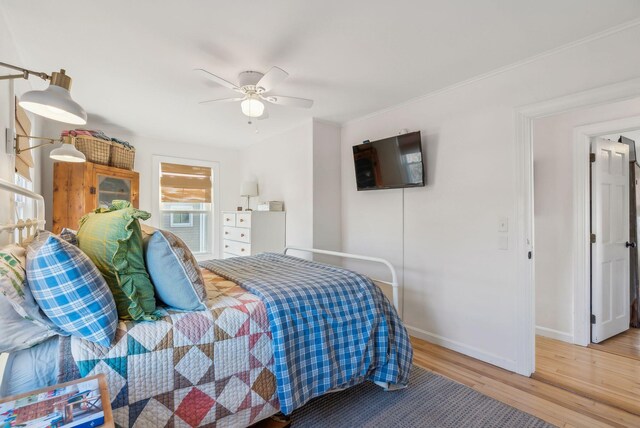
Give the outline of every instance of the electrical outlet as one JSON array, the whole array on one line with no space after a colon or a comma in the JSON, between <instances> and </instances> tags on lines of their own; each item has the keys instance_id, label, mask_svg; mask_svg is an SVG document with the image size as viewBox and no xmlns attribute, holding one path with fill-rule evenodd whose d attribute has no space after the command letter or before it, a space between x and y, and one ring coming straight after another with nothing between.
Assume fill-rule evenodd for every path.
<instances>
[{"instance_id":1,"label":"electrical outlet","mask_svg":"<svg viewBox=\"0 0 640 428\"><path fill-rule=\"evenodd\" d=\"M498 220L498 232L508 232L508 217L500 217Z\"/></svg>"}]
</instances>

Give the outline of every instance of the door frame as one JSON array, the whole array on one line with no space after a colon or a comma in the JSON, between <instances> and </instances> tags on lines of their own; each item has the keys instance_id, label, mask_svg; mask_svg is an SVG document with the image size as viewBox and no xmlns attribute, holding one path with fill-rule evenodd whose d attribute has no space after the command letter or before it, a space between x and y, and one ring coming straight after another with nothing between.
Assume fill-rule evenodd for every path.
<instances>
[{"instance_id":1,"label":"door frame","mask_svg":"<svg viewBox=\"0 0 640 428\"><path fill-rule=\"evenodd\" d=\"M534 243L533 134L533 120L574 110L627 100L640 97L640 77L615 84L606 86L516 108L514 113L515 119L515 177L517 198L515 207L517 228L516 241L516 272L517 276L516 321L517 328L516 351L516 372L529 377L535 370L535 258ZM588 152L584 151L584 144L574 144L574 169L573 178L574 236L572 242L572 270L574 274L574 318L579 313L584 316L584 303L575 304L575 289L585 290L585 280L590 287L589 275L585 276L585 266L590 269L588 257L590 252L583 244L589 232L589 218L585 216L584 205L588 190L585 192L585 174L588 174ZM532 259L527 258L529 251L533 252ZM574 341L577 336L574 330ZM617 132L621 128L612 130ZM582 317L579 324L583 324Z\"/></svg>"}]
</instances>

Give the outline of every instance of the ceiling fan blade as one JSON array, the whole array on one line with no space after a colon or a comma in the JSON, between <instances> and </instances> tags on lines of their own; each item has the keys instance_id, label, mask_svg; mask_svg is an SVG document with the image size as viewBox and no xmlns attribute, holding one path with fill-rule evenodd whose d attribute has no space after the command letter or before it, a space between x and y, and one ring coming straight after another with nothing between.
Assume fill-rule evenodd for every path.
<instances>
[{"instance_id":1,"label":"ceiling fan blade","mask_svg":"<svg viewBox=\"0 0 640 428\"><path fill-rule=\"evenodd\" d=\"M193 69L212 81L220 85L235 91L242 92L236 85L220 77L213 74L206 70L202 69Z\"/></svg>"},{"instance_id":2,"label":"ceiling fan blade","mask_svg":"<svg viewBox=\"0 0 640 428\"><path fill-rule=\"evenodd\" d=\"M260 79L256 85L256 87L261 88L263 92L268 92L288 77L288 73L283 70L279 68L274 66Z\"/></svg>"},{"instance_id":3,"label":"ceiling fan blade","mask_svg":"<svg viewBox=\"0 0 640 428\"><path fill-rule=\"evenodd\" d=\"M207 100L199 102L199 104L203 104L215 102L222 103L233 102L242 101L246 98L244 97L236 97L232 98L227 98L219 99Z\"/></svg>"},{"instance_id":4,"label":"ceiling fan blade","mask_svg":"<svg viewBox=\"0 0 640 428\"><path fill-rule=\"evenodd\" d=\"M260 98L271 103L278 105L296 107L305 108L309 108L313 106L314 101L309 99L300 98L284 96L274 95L265 95Z\"/></svg>"}]
</instances>

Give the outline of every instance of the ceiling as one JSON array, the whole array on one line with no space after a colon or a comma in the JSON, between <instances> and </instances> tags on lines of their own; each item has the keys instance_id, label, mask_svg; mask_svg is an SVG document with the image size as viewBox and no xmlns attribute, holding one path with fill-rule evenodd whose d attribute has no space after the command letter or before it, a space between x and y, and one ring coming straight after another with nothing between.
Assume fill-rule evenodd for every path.
<instances>
[{"instance_id":1,"label":"ceiling","mask_svg":"<svg viewBox=\"0 0 640 428\"><path fill-rule=\"evenodd\" d=\"M285 130L313 117L341 123L419 96L562 45L625 22L640 17L640 2L636 0L419 0L411 1L355 0L287 1L110 0L102 2L81 0L0 0L0 7L25 67L49 72L64 67L73 79L72 96L90 113L90 126L121 130L122 134L138 135L172 141L240 148ZM238 104L198 105L201 100L235 96L234 92L202 79L192 68L204 68L234 83L241 70L267 71L273 64L286 70L291 76L276 89L278 94L315 99L315 106L308 111L269 105L270 118L249 126ZM44 83L32 78L34 87L44 87Z\"/></svg>"}]
</instances>

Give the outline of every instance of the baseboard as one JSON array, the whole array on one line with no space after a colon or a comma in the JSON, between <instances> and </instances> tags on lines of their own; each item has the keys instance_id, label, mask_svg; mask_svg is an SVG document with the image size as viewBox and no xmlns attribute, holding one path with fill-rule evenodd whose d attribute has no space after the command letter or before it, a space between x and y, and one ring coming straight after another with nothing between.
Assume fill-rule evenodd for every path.
<instances>
[{"instance_id":1,"label":"baseboard","mask_svg":"<svg viewBox=\"0 0 640 428\"><path fill-rule=\"evenodd\" d=\"M482 361L505 369L514 372L516 368L516 362L478 348L464 344L460 342L446 338L436 334L411 326L405 325L410 335L444 347Z\"/></svg>"},{"instance_id":2,"label":"baseboard","mask_svg":"<svg viewBox=\"0 0 640 428\"><path fill-rule=\"evenodd\" d=\"M572 334L540 326L536 326L536 335L538 335L549 338L554 339L573 344L574 342L574 337Z\"/></svg>"}]
</instances>

